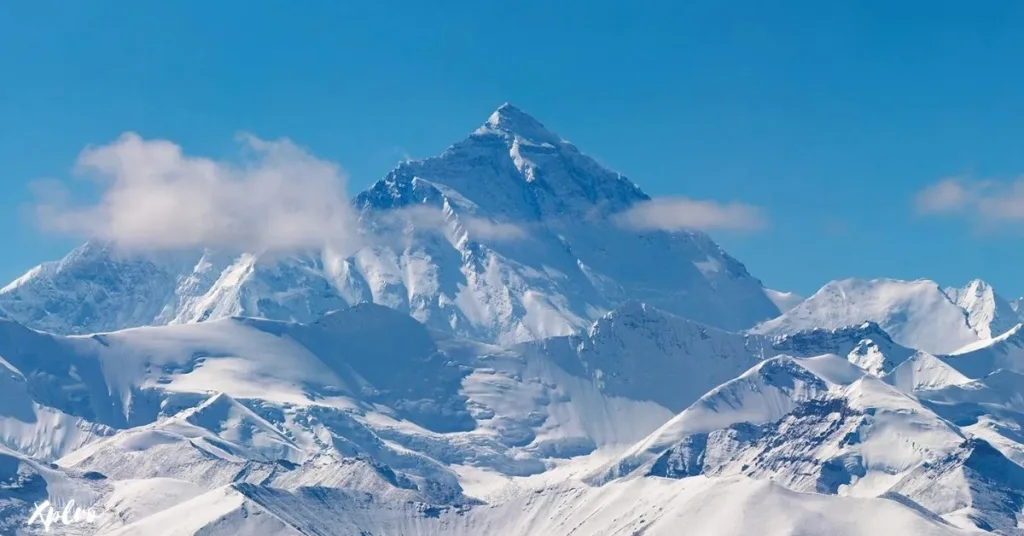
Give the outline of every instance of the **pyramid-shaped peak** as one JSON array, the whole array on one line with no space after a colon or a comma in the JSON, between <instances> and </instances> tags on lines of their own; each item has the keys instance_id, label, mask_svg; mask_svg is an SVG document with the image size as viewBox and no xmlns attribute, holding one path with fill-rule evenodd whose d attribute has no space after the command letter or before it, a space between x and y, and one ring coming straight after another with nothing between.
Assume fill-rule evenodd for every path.
<instances>
[{"instance_id":1,"label":"pyramid-shaped peak","mask_svg":"<svg viewBox=\"0 0 1024 536\"><path fill-rule=\"evenodd\" d=\"M966 288L973 292L977 294L988 293L993 293L994 291L991 285L985 281L981 279L974 279L969 282Z\"/></svg>"},{"instance_id":2,"label":"pyramid-shaped peak","mask_svg":"<svg viewBox=\"0 0 1024 536\"><path fill-rule=\"evenodd\" d=\"M504 103L493 112L482 129L489 131L499 131L532 141L542 143L556 143L561 141L560 137L549 130L535 118L509 103Z\"/></svg>"}]
</instances>

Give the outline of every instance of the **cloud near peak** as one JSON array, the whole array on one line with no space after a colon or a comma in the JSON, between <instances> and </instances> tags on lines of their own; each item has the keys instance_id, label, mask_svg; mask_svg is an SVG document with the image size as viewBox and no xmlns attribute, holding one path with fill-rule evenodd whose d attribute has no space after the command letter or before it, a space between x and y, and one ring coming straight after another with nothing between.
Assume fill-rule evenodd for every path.
<instances>
[{"instance_id":1,"label":"cloud near peak","mask_svg":"<svg viewBox=\"0 0 1024 536\"><path fill-rule=\"evenodd\" d=\"M414 205L401 208L389 210L377 216L376 222L378 231L383 228L385 235L395 236L401 234L404 229L412 228L445 234L453 231L442 208L428 205ZM499 222L471 215L461 215L458 220L464 232L475 241L492 242L514 241L528 238L528 233L523 226L505 222Z\"/></svg>"},{"instance_id":2,"label":"cloud near peak","mask_svg":"<svg viewBox=\"0 0 1024 536\"><path fill-rule=\"evenodd\" d=\"M239 159L229 161L185 154L180 146L168 140L145 139L130 131L108 144L86 148L78 157L75 171L94 180L99 188L99 199L90 203L71 203L67 190L62 183L37 184L41 201L35 207L38 223L47 231L87 239L99 238L130 250L169 250L205 247L252 252L285 252L294 250L327 248L347 255L368 244L394 239L380 232L402 234L409 228L446 233L464 231L472 240L492 242L528 239L528 229L520 222L498 222L465 213L451 223L439 207L413 206L382 215L375 232L367 233L346 193L346 174L337 164L315 157L288 139L264 140L248 134L239 135ZM767 224L760 208L742 203L722 203L676 197L647 200L613 216L613 222L623 227L642 230L758 230Z\"/></svg>"},{"instance_id":3,"label":"cloud near peak","mask_svg":"<svg viewBox=\"0 0 1024 536\"><path fill-rule=\"evenodd\" d=\"M725 204L712 201L691 199L683 197L657 198L636 204L625 211L614 216L615 222L624 227L641 230L660 230L671 231L688 229L703 230L728 230L751 231L766 227L767 221L760 208L747 204L734 202Z\"/></svg>"},{"instance_id":4,"label":"cloud near peak","mask_svg":"<svg viewBox=\"0 0 1024 536\"><path fill-rule=\"evenodd\" d=\"M87 239L97 238L133 250L169 250L208 247L251 252L279 252L323 248L348 254L369 243L389 239L360 231L359 215L346 194L346 173L337 165L314 156L287 139L267 141L248 134L239 135L240 148L238 161L222 161L185 154L180 146L168 140L147 140L130 131L109 144L86 148L78 157L75 171L94 180L99 188L99 199L93 203L73 204L62 182L37 183L36 189L41 201L35 207L38 223L47 231ZM445 232L448 226L442 209L423 206L397 211L388 217L392 225L385 232L400 232L407 224L426 231ZM467 215L460 218L461 225L474 240L489 241L516 240L527 236L522 227Z\"/></svg>"},{"instance_id":5,"label":"cloud near peak","mask_svg":"<svg viewBox=\"0 0 1024 536\"><path fill-rule=\"evenodd\" d=\"M94 179L100 188L100 198L95 204L69 205L64 194L50 190L47 201L36 206L37 215L43 228L58 233L108 240L126 248L175 249L201 246L239 248L251 251L264 251L331 246L346 249L355 245L356 215L345 194L346 174L336 165L312 156L287 139L268 141L249 135L240 135L243 159L238 164L185 155L179 145L166 140L147 140L134 133L126 133L110 144L85 149L79 156L75 170Z\"/></svg>"}]
</instances>

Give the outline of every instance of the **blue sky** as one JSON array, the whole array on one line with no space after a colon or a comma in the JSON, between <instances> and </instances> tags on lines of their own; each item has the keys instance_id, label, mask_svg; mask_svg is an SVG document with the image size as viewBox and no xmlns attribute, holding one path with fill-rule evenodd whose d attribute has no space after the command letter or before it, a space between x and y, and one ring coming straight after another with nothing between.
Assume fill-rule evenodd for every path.
<instances>
[{"instance_id":1,"label":"blue sky","mask_svg":"<svg viewBox=\"0 0 1024 536\"><path fill-rule=\"evenodd\" d=\"M770 287L809 293L828 280L847 277L931 278L950 285L981 276L1009 296L1024 294L1022 235L1024 209L1010 183L1024 172L1024 31L1024 2L747 1L743 2L449 2L163 2L36 2L0 2L0 224L6 230L0 252L0 279L8 280L41 261L60 257L74 242L38 231L26 213L35 199L29 183L44 178L68 179L77 156L86 146L109 143L126 131L173 140L190 153L217 158L236 151L236 132L247 131L266 139L287 136L316 155L346 168L352 193L384 175L401 157L429 157L470 132L500 103L510 100L605 164L629 176L651 195L745 202L760 207L770 224L758 232L711 233ZM75 184L73 194L90 195L83 185Z\"/></svg>"}]
</instances>

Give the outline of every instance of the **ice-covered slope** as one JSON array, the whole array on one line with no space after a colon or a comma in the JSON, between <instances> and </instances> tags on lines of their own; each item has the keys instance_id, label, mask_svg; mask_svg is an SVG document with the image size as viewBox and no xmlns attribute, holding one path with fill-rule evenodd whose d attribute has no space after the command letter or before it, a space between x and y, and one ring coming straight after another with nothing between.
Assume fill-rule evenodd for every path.
<instances>
[{"instance_id":1,"label":"ice-covered slope","mask_svg":"<svg viewBox=\"0 0 1024 536\"><path fill-rule=\"evenodd\" d=\"M375 302L406 312L430 326L481 340L513 343L583 330L604 312L631 298L725 329L741 329L777 315L779 311L756 278L701 231L638 231L619 227L616 214L649 199L633 182L603 167L514 106L503 105L478 130L437 157L404 163L354 199L369 243L352 256L340 256L328 250L276 256L203 251L143 255L120 253L107 244L87 243L60 261L38 266L0 291L0 305L14 318L31 327L61 333L91 333L152 324L185 323L238 315L308 322L329 311L360 302Z\"/></svg>"},{"instance_id":2,"label":"ice-covered slope","mask_svg":"<svg viewBox=\"0 0 1024 536\"><path fill-rule=\"evenodd\" d=\"M907 281L888 279L861 280L849 279L829 283L797 306L777 318L764 322L753 329L754 333L783 334L817 328L834 328L860 324L866 321L875 322L897 342L905 346L937 354L953 352L982 338L972 325L968 323L968 312L955 303L935 282L925 280ZM987 325L979 320L978 326Z\"/></svg>"}]
</instances>

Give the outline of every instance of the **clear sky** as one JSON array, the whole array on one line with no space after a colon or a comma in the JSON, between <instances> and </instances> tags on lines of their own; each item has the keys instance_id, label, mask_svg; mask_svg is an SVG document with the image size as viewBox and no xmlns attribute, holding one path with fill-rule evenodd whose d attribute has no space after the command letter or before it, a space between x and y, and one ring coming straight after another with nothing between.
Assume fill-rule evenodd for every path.
<instances>
[{"instance_id":1,"label":"clear sky","mask_svg":"<svg viewBox=\"0 0 1024 536\"><path fill-rule=\"evenodd\" d=\"M284 136L348 170L352 193L384 175L401 157L430 157L476 128L501 102L510 101L653 195L746 202L761 207L770 224L756 233L711 233L768 286L808 294L828 280L847 277L929 278L956 285L981 276L1009 296L1024 294L1024 250L1021 246L1024 188L1009 189L1024 169L1024 3L1016 1L963 2L811 1L670 2L540 1L494 2L176 1L172 2L15 0L0 3L0 221L0 280L8 280L41 261L61 257L73 243L38 231L25 214L34 199L29 183L40 178L68 179L77 156L87 145L109 143L125 130L176 141L188 152L215 158L236 150L235 133L246 130L267 139ZM913 200L924 189L950 176L959 180L929 197L932 211L958 213L922 215Z\"/></svg>"}]
</instances>

